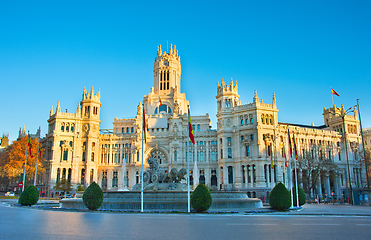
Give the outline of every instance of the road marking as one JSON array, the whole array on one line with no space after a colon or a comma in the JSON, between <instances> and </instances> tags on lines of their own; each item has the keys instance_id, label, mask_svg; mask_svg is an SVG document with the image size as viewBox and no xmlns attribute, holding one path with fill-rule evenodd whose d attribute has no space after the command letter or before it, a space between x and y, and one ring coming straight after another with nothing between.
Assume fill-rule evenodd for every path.
<instances>
[{"instance_id":1,"label":"road marking","mask_svg":"<svg viewBox=\"0 0 371 240\"><path fill-rule=\"evenodd\" d=\"M355 225L362 226L371 226L371 224L357 224Z\"/></svg>"},{"instance_id":2,"label":"road marking","mask_svg":"<svg viewBox=\"0 0 371 240\"><path fill-rule=\"evenodd\" d=\"M277 224L259 224L243 223L226 223L226 225L237 226L248 226L246 225L254 226L252 225L256 226L260 226L273 225L279 225Z\"/></svg>"},{"instance_id":3,"label":"road marking","mask_svg":"<svg viewBox=\"0 0 371 240\"><path fill-rule=\"evenodd\" d=\"M323 224L317 223L319 224L306 223L308 224L291 224L294 225L299 225L303 226L307 225L314 226L334 226L343 225L341 224Z\"/></svg>"}]
</instances>

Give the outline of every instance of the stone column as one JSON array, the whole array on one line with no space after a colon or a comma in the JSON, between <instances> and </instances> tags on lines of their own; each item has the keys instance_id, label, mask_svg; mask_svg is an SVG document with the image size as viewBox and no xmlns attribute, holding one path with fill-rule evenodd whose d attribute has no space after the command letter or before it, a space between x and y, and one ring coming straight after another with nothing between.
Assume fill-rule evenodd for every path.
<instances>
[{"instance_id":1,"label":"stone column","mask_svg":"<svg viewBox=\"0 0 371 240\"><path fill-rule=\"evenodd\" d=\"M268 164L264 164L263 166L264 172L264 178L266 182L264 183L266 183L266 187L269 187L270 186L269 181L269 172L270 174L269 170L269 166ZM266 175L266 179L265 177Z\"/></svg>"},{"instance_id":2,"label":"stone column","mask_svg":"<svg viewBox=\"0 0 371 240\"><path fill-rule=\"evenodd\" d=\"M255 187L265 187L266 185L264 175L264 165L262 161L257 161L255 165L256 169L256 180Z\"/></svg>"},{"instance_id":3,"label":"stone column","mask_svg":"<svg viewBox=\"0 0 371 240\"><path fill-rule=\"evenodd\" d=\"M237 189L243 188L242 187L243 183L242 178L243 178L242 173L242 166L241 162L239 162L233 165L236 165L233 168L234 172L233 177L234 175L234 183Z\"/></svg>"},{"instance_id":4,"label":"stone column","mask_svg":"<svg viewBox=\"0 0 371 240\"><path fill-rule=\"evenodd\" d=\"M223 180L223 184L226 186L228 183L228 168L224 162L223 167L223 176L224 176Z\"/></svg>"},{"instance_id":5,"label":"stone column","mask_svg":"<svg viewBox=\"0 0 371 240\"><path fill-rule=\"evenodd\" d=\"M112 185L113 171L111 170L107 170L107 189L112 189Z\"/></svg>"},{"instance_id":6,"label":"stone column","mask_svg":"<svg viewBox=\"0 0 371 240\"><path fill-rule=\"evenodd\" d=\"M317 181L318 181L316 185L317 185L317 189L316 187L318 197L322 198L322 194L321 179L321 174L320 174ZM317 197L316 195L315 197Z\"/></svg>"},{"instance_id":7,"label":"stone column","mask_svg":"<svg viewBox=\"0 0 371 240\"><path fill-rule=\"evenodd\" d=\"M329 174L330 173L326 172L325 179L325 190L328 198L332 197L331 196L330 181Z\"/></svg>"},{"instance_id":8,"label":"stone column","mask_svg":"<svg viewBox=\"0 0 371 240\"><path fill-rule=\"evenodd\" d=\"M204 169L205 185L209 187L211 187L210 181L211 171L208 165L205 169L204 167Z\"/></svg>"}]
</instances>

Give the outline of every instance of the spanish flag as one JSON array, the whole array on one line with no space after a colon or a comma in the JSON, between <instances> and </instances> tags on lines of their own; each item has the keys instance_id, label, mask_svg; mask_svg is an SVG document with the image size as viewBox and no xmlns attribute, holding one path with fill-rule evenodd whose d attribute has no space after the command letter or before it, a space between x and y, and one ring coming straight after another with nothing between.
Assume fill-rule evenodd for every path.
<instances>
[{"instance_id":1,"label":"spanish flag","mask_svg":"<svg viewBox=\"0 0 371 240\"><path fill-rule=\"evenodd\" d=\"M332 95L340 96L335 90L331 88Z\"/></svg>"},{"instance_id":2,"label":"spanish flag","mask_svg":"<svg viewBox=\"0 0 371 240\"><path fill-rule=\"evenodd\" d=\"M195 144L195 142L193 130L191 120L189 107L188 110L188 118L189 122L188 126L189 130L189 134L190 142L193 142L191 143Z\"/></svg>"},{"instance_id":3,"label":"spanish flag","mask_svg":"<svg viewBox=\"0 0 371 240\"><path fill-rule=\"evenodd\" d=\"M143 121L142 125L143 129L143 136L145 144L146 142L146 124L145 115L145 111L144 104L142 105L143 111L143 119L142 117Z\"/></svg>"},{"instance_id":4,"label":"spanish flag","mask_svg":"<svg viewBox=\"0 0 371 240\"><path fill-rule=\"evenodd\" d=\"M160 106L162 106L162 102L160 96L159 99Z\"/></svg>"},{"instance_id":5,"label":"spanish flag","mask_svg":"<svg viewBox=\"0 0 371 240\"><path fill-rule=\"evenodd\" d=\"M32 159L32 153L31 149L32 151L32 146L30 134L28 134L28 145L27 143L29 150L30 156Z\"/></svg>"}]
</instances>

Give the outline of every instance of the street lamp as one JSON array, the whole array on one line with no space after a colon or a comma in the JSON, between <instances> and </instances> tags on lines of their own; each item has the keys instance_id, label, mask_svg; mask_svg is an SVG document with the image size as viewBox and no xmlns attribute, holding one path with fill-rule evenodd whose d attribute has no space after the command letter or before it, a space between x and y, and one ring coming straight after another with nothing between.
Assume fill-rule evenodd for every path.
<instances>
[{"instance_id":1,"label":"street lamp","mask_svg":"<svg viewBox=\"0 0 371 240\"><path fill-rule=\"evenodd\" d=\"M331 114L336 115L337 115L341 117L342 118L343 126L343 132L345 148L346 156L346 161L348 174L348 178L350 194L350 202L353 206L354 204L353 199L354 201L353 194L351 181L350 172L351 174L350 169L348 155L347 144L347 140L345 124L345 115L346 117L348 113L353 112L354 112L354 109L351 107L346 110L342 107L341 112L339 113L335 111L335 112Z\"/></svg>"}]
</instances>

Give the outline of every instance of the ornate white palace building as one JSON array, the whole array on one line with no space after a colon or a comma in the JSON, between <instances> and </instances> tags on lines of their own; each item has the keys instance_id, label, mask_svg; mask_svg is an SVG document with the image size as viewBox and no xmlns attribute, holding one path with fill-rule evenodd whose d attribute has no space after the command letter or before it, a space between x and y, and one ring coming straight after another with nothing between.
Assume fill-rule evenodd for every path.
<instances>
[{"instance_id":1,"label":"ornate white palace building","mask_svg":"<svg viewBox=\"0 0 371 240\"><path fill-rule=\"evenodd\" d=\"M348 115L344 118L346 129L343 129L343 122L340 116L346 110L334 106L323 111L325 126L308 126L278 122L278 110L274 93L270 104L260 101L256 90L251 104L240 104L237 82L231 80L229 84L222 81L217 83L216 101L217 105L217 129L211 129L209 114L198 116L191 116L196 144L189 145L187 108L189 104L185 94L181 92L181 68L180 57L175 47L171 46L169 52L164 52L160 45L157 49L157 55L154 62L154 85L147 96L143 97L147 126L147 140L144 146L144 170L148 167L147 159L152 155L159 159L160 167L169 170L171 165L178 169L186 166L189 158L191 169L191 184L201 182L216 190L238 190L247 192L250 197L265 197L278 182L283 182L288 186L288 173L283 155L284 146L288 156L288 129L296 138L299 158L330 158L341 169L335 174L322 172L317 186L312 192L313 196L329 195L333 190L338 197L347 192L347 170L343 132L347 132L348 152L352 185L354 189L363 188L366 182L364 167L358 155L361 141L357 114ZM125 187L130 188L140 182L142 150L142 103L138 104L136 117L124 119L114 118L113 129L107 130L100 129L101 92L92 90L88 92L84 89L82 98L75 113L61 112L59 101L55 111L52 106L50 112L48 132L43 141L45 148L46 167L45 178L50 191L59 179L66 178L75 186L79 183L86 186L95 181L105 190L119 190ZM300 170L298 175L299 180L305 170ZM192 178L198 175L198 181ZM198 167L194 168L196 160Z\"/></svg>"}]
</instances>

